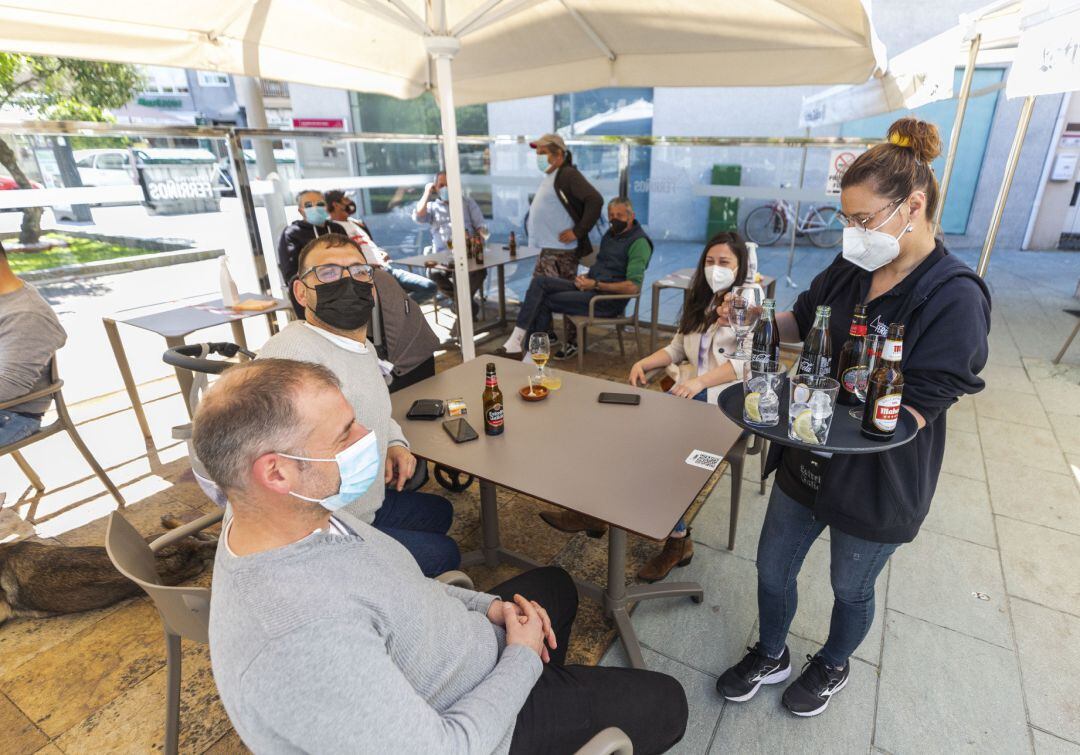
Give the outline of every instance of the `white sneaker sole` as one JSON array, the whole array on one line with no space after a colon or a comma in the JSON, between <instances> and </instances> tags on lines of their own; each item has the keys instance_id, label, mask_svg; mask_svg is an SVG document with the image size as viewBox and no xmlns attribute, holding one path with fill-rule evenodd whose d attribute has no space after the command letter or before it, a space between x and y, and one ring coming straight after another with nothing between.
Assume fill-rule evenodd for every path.
<instances>
[{"instance_id":1,"label":"white sneaker sole","mask_svg":"<svg viewBox=\"0 0 1080 755\"><path fill-rule=\"evenodd\" d=\"M744 702L749 700L757 694L762 685L769 685L781 683L789 678L791 673L791 666L789 662L788 666L765 677L760 681L746 694L738 697L723 695L726 700L734 702Z\"/></svg>"},{"instance_id":2,"label":"white sneaker sole","mask_svg":"<svg viewBox=\"0 0 1080 755\"><path fill-rule=\"evenodd\" d=\"M839 685L825 701L823 705L813 711L803 712L789 711L798 717L813 717L818 715L825 711L828 706L832 696L833 696L845 687L850 677L850 675Z\"/></svg>"}]
</instances>

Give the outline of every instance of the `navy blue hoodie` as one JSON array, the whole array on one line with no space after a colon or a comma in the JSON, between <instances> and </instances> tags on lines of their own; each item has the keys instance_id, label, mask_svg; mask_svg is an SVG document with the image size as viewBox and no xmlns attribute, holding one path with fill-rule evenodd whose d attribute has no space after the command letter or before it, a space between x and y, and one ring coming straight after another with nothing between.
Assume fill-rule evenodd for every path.
<instances>
[{"instance_id":1,"label":"navy blue hoodie","mask_svg":"<svg viewBox=\"0 0 1080 755\"><path fill-rule=\"evenodd\" d=\"M990 319L990 294L983 281L966 264L940 247L933 253L940 258L922 273L889 321L905 324L901 369L905 380L901 402L921 412L927 423L910 443L878 454L856 455L834 455L829 459L811 509L818 519L850 535L877 542L900 543L913 541L928 511L939 475L945 447L947 409L962 395L980 392L986 384L977 376L987 362ZM870 274L839 257L815 279L802 305L811 308L823 304L833 306L833 342L839 348L836 330L845 335L854 303L868 286ZM766 464L765 477L778 468L785 448L773 443Z\"/></svg>"}]
</instances>

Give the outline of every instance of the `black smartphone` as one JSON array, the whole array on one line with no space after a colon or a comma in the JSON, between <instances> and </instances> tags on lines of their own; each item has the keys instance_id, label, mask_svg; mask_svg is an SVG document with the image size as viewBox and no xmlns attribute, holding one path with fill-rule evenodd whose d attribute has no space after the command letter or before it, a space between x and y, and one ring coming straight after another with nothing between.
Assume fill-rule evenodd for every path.
<instances>
[{"instance_id":1,"label":"black smartphone","mask_svg":"<svg viewBox=\"0 0 1080 755\"><path fill-rule=\"evenodd\" d=\"M409 419L434 420L443 415L445 411L444 401L433 399L417 399L411 406L406 416Z\"/></svg>"},{"instance_id":2,"label":"black smartphone","mask_svg":"<svg viewBox=\"0 0 1080 755\"><path fill-rule=\"evenodd\" d=\"M456 443L461 443L477 439L479 436L464 418L454 418L443 422L442 425L444 429Z\"/></svg>"},{"instance_id":3,"label":"black smartphone","mask_svg":"<svg viewBox=\"0 0 1080 755\"><path fill-rule=\"evenodd\" d=\"M641 398L639 394L616 393L608 392L601 392L598 399L600 403L604 403L628 405L639 405Z\"/></svg>"}]
</instances>

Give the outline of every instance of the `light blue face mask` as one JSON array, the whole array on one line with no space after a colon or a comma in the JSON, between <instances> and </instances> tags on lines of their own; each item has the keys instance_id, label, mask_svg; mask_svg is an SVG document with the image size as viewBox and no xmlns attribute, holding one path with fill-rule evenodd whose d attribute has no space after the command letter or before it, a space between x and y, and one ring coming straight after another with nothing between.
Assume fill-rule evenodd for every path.
<instances>
[{"instance_id":1,"label":"light blue face mask","mask_svg":"<svg viewBox=\"0 0 1080 755\"><path fill-rule=\"evenodd\" d=\"M369 433L331 458L310 458L281 453L279 455L296 460L314 462L337 462L341 479L339 491L335 494L323 499L312 498L290 491L290 495L310 502L317 503L329 511L336 511L361 497L371 486L377 478L381 468L381 462L375 432Z\"/></svg>"},{"instance_id":2,"label":"light blue face mask","mask_svg":"<svg viewBox=\"0 0 1080 755\"><path fill-rule=\"evenodd\" d=\"M325 207L312 206L304 208L304 216L307 221L313 225L318 226L324 225L329 219L329 214Z\"/></svg>"},{"instance_id":3,"label":"light blue face mask","mask_svg":"<svg viewBox=\"0 0 1080 755\"><path fill-rule=\"evenodd\" d=\"M543 153L537 153L536 156L537 162L537 166L540 171L545 173L549 170L550 166L549 160L547 155Z\"/></svg>"},{"instance_id":4,"label":"light blue face mask","mask_svg":"<svg viewBox=\"0 0 1080 755\"><path fill-rule=\"evenodd\" d=\"M449 200L449 195L448 188L444 186L438 190L438 195L441 200L445 202Z\"/></svg>"}]
</instances>

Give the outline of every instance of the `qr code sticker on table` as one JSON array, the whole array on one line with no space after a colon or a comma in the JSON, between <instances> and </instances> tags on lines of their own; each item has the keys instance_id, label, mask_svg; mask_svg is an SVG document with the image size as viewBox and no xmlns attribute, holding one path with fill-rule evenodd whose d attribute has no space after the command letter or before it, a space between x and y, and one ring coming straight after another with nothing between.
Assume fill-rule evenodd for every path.
<instances>
[{"instance_id":1,"label":"qr code sticker on table","mask_svg":"<svg viewBox=\"0 0 1080 755\"><path fill-rule=\"evenodd\" d=\"M691 453L687 458L685 463L713 472L722 460L721 456L695 449Z\"/></svg>"}]
</instances>

